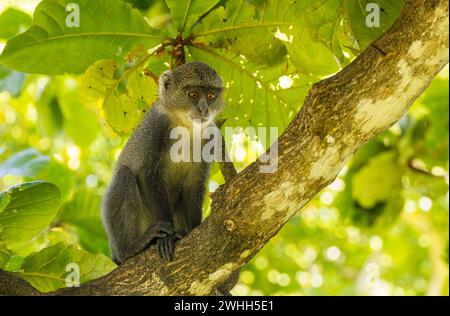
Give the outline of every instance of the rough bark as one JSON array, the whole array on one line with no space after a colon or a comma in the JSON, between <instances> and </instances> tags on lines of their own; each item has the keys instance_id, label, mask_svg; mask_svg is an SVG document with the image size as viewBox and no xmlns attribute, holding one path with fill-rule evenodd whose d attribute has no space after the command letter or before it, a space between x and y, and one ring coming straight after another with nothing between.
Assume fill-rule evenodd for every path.
<instances>
[{"instance_id":1,"label":"rough bark","mask_svg":"<svg viewBox=\"0 0 450 316\"><path fill-rule=\"evenodd\" d=\"M448 62L448 0L408 0L397 22L358 57L354 62L337 74L313 86L301 111L278 140L278 168L274 174L259 174L260 163L256 162L224 185L213 195L212 214L203 223L177 244L174 260L167 264L158 259L152 248L129 260L110 274L77 288L62 289L51 294L62 295L171 295L175 294L208 295L233 272L250 260L281 228L286 222L323 188L334 180L338 172L357 149L397 121L437 74ZM0 294L18 294L33 295L38 293L25 283L6 273L0 273Z\"/></svg>"}]
</instances>

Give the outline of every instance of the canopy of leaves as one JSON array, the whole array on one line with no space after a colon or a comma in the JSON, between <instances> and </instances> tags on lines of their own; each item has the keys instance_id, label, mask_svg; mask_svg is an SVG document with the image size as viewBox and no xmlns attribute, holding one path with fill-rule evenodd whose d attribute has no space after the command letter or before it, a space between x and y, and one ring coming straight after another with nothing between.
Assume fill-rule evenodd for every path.
<instances>
[{"instance_id":1,"label":"canopy of leaves","mask_svg":"<svg viewBox=\"0 0 450 316\"><path fill-rule=\"evenodd\" d=\"M0 61L0 232L0 268L16 273L41 291L50 291L67 285L71 262L79 266L81 283L96 278L114 269L100 215L100 202L110 178L114 163L128 136L157 97L157 76L174 66L173 47L183 41L186 61L200 60L214 67L223 78L226 107L222 114L226 127L278 127L279 135L298 112L312 84L341 70L395 21L405 1L325 0L284 1L278 0L193 0L189 1L135 0L79 0L80 27L68 27L67 20L75 11L66 7L70 0L18 1L15 7L0 4L0 47L4 46ZM378 294L448 294L448 68L432 84L401 121L357 152L335 181L306 206L243 270L235 294L373 295ZM240 171L253 161L270 144L264 139L256 139L238 131L227 145ZM369 2L380 6L380 27L369 28L366 23ZM209 191L213 192L224 180L214 164L209 181ZM204 204L205 216L210 212L208 197Z\"/></svg>"}]
</instances>

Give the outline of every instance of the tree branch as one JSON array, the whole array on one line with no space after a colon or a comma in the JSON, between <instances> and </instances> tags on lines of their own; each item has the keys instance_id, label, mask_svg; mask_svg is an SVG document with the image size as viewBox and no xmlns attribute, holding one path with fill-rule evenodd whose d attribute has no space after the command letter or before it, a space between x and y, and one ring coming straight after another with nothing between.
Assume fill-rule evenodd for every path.
<instances>
[{"instance_id":1,"label":"tree branch","mask_svg":"<svg viewBox=\"0 0 450 316\"><path fill-rule=\"evenodd\" d=\"M0 295L6 295L29 296L38 296L43 294L33 287L27 282L19 277L14 275L13 273L9 273L2 270L0 270Z\"/></svg>"},{"instance_id":2,"label":"tree branch","mask_svg":"<svg viewBox=\"0 0 450 316\"><path fill-rule=\"evenodd\" d=\"M354 62L337 74L313 86L301 111L278 140L278 168L274 174L259 174L260 162L254 163L218 189L213 197L212 214L198 227L177 243L175 256L173 262L165 263L156 256L153 247L127 261L110 274L79 287L62 289L51 294L58 295L171 295L175 294L208 295L233 272L250 260L281 228L287 221L323 188L334 180L337 174L356 150L397 121L429 84L435 76L448 63L448 0L409 0L395 24L382 36L364 51ZM0 294L13 295L19 291L10 288L11 280L0 273ZM30 289L24 289L23 295L35 295Z\"/></svg>"}]
</instances>

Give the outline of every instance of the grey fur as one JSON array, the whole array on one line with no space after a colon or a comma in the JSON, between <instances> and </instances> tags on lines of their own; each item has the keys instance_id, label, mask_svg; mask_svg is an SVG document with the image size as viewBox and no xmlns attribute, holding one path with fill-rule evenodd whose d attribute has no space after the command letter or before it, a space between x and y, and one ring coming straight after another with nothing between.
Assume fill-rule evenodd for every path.
<instances>
[{"instance_id":1,"label":"grey fur","mask_svg":"<svg viewBox=\"0 0 450 316\"><path fill-rule=\"evenodd\" d=\"M195 227L201 223L202 215L202 206L205 193L205 183L208 177L209 167L208 162L173 162L170 158L170 147L176 140L170 140L170 132L172 128L182 125L192 129L192 119L202 119L205 125L212 124L214 116L222 110L223 104L221 95L222 89L222 82L219 76L211 67L199 62L193 62L181 66L172 71L168 71L161 75L158 99L131 136L118 159L111 182L104 197L102 208L103 220L109 239L113 260L119 263L139 253L155 242L158 254L164 259L172 261L176 239L186 235ZM227 293L230 288L222 288L218 290ZM198 98L192 98L192 92L198 93Z\"/></svg>"},{"instance_id":2,"label":"grey fur","mask_svg":"<svg viewBox=\"0 0 450 316\"><path fill-rule=\"evenodd\" d=\"M113 260L119 263L142 251L151 244L156 242L159 255L168 261L172 259L175 240L185 235L202 221L202 207L205 191L205 183L208 177L209 164L205 162L173 162L169 156L171 145L176 141L170 139L170 132L172 128L182 125L192 130L192 119L202 119L208 125L223 106L221 95L222 85L221 79L211 67L199 62L193 62L181 66L174 70L165 72L160 79L160 91L159 98L134 132L123 149L118 161L110 184L105 195L102 208L103 220L109 239ZM198 98L191 98L191 92L198 93ZM207 98L214 95L214 99Z\"/></svg>"}]
</instances>

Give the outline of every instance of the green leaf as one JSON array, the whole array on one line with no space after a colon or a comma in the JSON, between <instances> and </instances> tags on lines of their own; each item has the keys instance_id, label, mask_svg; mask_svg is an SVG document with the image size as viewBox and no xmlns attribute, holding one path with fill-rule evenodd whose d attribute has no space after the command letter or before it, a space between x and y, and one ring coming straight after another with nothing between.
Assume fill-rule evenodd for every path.
<instances>
[{"instance_id":1,"label":"green leaf","mask_svg":"<svg viewBox=\"0 0 450 316\"><path fill-rule=\"evenodd\" d=\"M114 76L117 69L117 63L112 60L99 60L89 67L83 75L80 81L80 97L82 102L89 111L100 117L104 101L106 97L118 85L117 80Z\"/></svg>"},{"instance_id":2,"label":"green leaf","mask_svg":"<svg viewBox=\"0 0 450 316\"><path fill-rule=\"evenodd\" d=\"M19 255L11 255L8 259L8 260L3 269L6 271L14 272L20 270L20 268L25 258ZM1 253L1 249L0 251Z\"/></svg>"},{"instance_id":3,"label":"green leaf","mask_svg":"<svg viewBox=\"0 0 450 316\"><path fill-rule=\"evenodd\" d=\"M193 28L194 40L194 45L199 46L206 46L209 48L221 48L228 49L238 55L243 55L251 62L259 64L266 64L271 65L282 62L287 52L283 42L275 38L273 33L277 30L277 27L292 25L292 15L286 14L292 8L292 4L288 1L267 1L261 16L257 16L257 8L245 2L236 0L230 0L225 3L225 6L220 6L211 12L197 25ZM276 9L278 10L276 14L271 13Z\"/></svg>"},{"instance_id":4,"label":"green leaf","mask_svg":"<svg viewBox=\"0 0 450 316\"><path fill-rule=\"evenodd\" d=\"M67 203L58 218L64 225L68 224L73 226L77 233L79 238L79 242L82 248L93 253L104 253L105 255L109 254L109 245L107 237L103 227L101 215L100 196L90 190L80 189L74 195L73 199Z\"/></svg>"},{"instance_id":5,"label":"green leaf","mask_svg":"<svg viewBox=\"0 0 450 316\"><path fill-rule=\"evenodd\" d=\"M114 76L117 69L117 64L111 60L101 60L90 66L83 76L81 82L81 100L86 107L99 116L105 119L108 124L118 133L128 133L136 127L149 107L156 99L157 86L153 78L144 74L141 67L131 68L120 78L116 79ZM126 90L123 94L120 90L120 85L127 79Z\"/></svg>"},{"instance_id":6,"label":"green leaf","mask_svg":"<svg viewBox=\"0 0 450 316\"><path fill-rule=\"evenodd\" d=\"M0 92L4 91L8 91L14 96L18 96L22 89L25 78L25 74L15 71L4 66L0 64Z\"/></svg>"},{"instance_id":7,"label":"green leaf","mask_svg":"<svg viewBox=\"0 0 450 316\"><path fill-rule=\"evenodd\" d=\"M346 33L343 27L342 8L342 0L328 0L324 1L310 0L304 0L299 3L301 15L301 23L307 28L309 36L316 42L319 42L326 46L344 66L346 64L351 60L343 55L343 46L348 46L352 44L352 40L353 38ZM296 27L300 27L298 23Z\"/></svg>"},{"instance_id":8,"label":"green leaf","mask_svg":"<svg viewBox=\"0 0 450 316\"><path fill-rule=\"evenodd\" d=\"M73 140L76 145L83 148L87 148L96 138L100 129L100 125L97 118L82 105L79 94L79 86L76 80L71 78L67 78L62 81L58 81L57 89L55 92L55 97L57 98L59 107L64 120L63 123L63 127L64 133L68 135ZM84 127L80 129L80 121ZM51 80L54 81L55 77Z\"/></svg>"},{"instance_id":9,"label":"green leaf","mask_svg":"<svg viewBox=\"0 0 450 316\"><path fill-rule=\"evenodd\" d=\"M359 204L365 208L372 208L378 203L387 201L392 197L398 194L398 190L402 187L401 178L403 172L396 160L397 159L397 155L395 151L389 151L378 155L375 157L369 160L368 164L361 169L358 173L353 176L352 181L352 193L353 197Z\"/></svg>"},{"instance_id":10,"label":"green leaf","mask_svg":"<svg viewBox=\"0 0 450 316\"><path fill-rule=\"evenodd\" d=\"M81 73L96 61L105 58L119 60L135 45L142 44L149 48L155 46L163 40L162 36L156 34L156 31L151 28L140 13L129 5L118 0L79 0L80 22L79 27L67 27L66 18L70 20L70 15L73 11L66 11L66 7L73 0L43 0L36 9L33 18L33 25L25 32L9 40L0 58L1 62L14 69L29 73L37 73L53 75L67 73Z\"/></svg>"},{"instance_id":11,"label":"green leaf","mask_svg":"<svg viewBox=\"0 0 450 316\"><path fill-rule=\"evenodd\" d=\"M417 152L417 156L422 157L427 164L431 166L437 165L444 166L448 166L449 150L449 138L448 133L442 133L449 130L449 84L448 80L438 79L434 80L426 91L422 96L420 100L424 105L426 110L428 113L423 119L426 126L426 131L424 137L421 141L417 139L413 140Z\"/></svg>"},{"instance_id":12,"label":"green leaf","mask_svg":"<svg viewBox=\"0 0 450 316\"><path fill-rule=\"evenodd\" d=\"M0 16L0 39L7 39L14 36L20 32L26 30L31 24L32 20L30 16L22 11L12 8L7 8Z\"/></svg>"},{"instance_id":13,"label":"green leaf","mask_svg":"<svg viewBox=\"0 0 450 316\"><path fill-rule=\"evenodd\" d=\"M189 30L200 17L214 7L220 0L188 0L184 1L174 0L166 0L167 5L170 9L173 20L178 30L182 32L186 30Z\"/></svg>"},{"instance_id":14,"label":"green leaf","mask_svg":"<svg viewBox=\"0 0 450 316\"><path fill-rule=\"evenodd\" d=\"M29 148L13 155L8 158L4 163L0 165L0 178L8 174L19 176L23 176L32 178L37 176L41 171L44 168L49 164L50 158L41 154L37 150L33 148Z\"/></svg>"},{"instance_id":15,"label":"green leaf","mask_svg":"<svg viewBox=\"0 0 450 316\"><path fill-rule=\"evenodd\" d=\"M98 278L112 271L117 266L108 258L101 254L96 255L88 253L72 245L67 245L59 243L55 245L44 249L25 258L21 268L21 272L17 273L20 277L26 280L37 289L42 292L47 292L57 290L55 289L66 287L66 278L70 273L76 271L70 268L76 265L79 269L79 281L82 283Z\"/></svg>"},{"instance_id":16,"label":"green leaf","mask_svg":"<svg viewBox=\"0 0 450 316\"><path fill-rule=\"evenodd\" d=\"M309 74L317 76L327 76L340 70L340 66L331 50L321 42L314 40L311 34L306 27L307 26L299 24L299 26L293 30L291 35L293 36L292 42L286 44L287 50L291 57L294 64L299 71L305 74Z\"/></svg>"},{"instance_id":17,"label":"green leaf","mask_svg":"<svg viewBox=\"0 0 450 316\"><path fill-rule=\"evenodd\" d=\"M255 128L262 127L279 127L279 135L290 122L303 103L303 99L316 79L311 77L299 75L291 65L286 64L262 67L254 65L231 53L226 53L221 51L204 48L190 47L189 50L194 60L199 60L209 64L221 74L225 88L224 93L225 109L222 114L227 120L224 126L237 126L244 127L251 126ZM279 78L283 75L289 76L293 86L283 89L279 83Z\"/></svg>"},{"instance_id":18,"label":"green leaf","mask_svg":"<svg viewBox=\"0 0 450 316\"><path fill-rule=\"evenodd\" d=\"M219 6L202 19L200 23L194 27L192 31L195 38L214 36L222 37L230 39L238 32L245 30L249 30L254 31L258 29L264 29L276 31L277 27L288 27L294 24L296 18L294 13L298 12L294 1L289 1L273 0L263 1L258 15L256 15L256 7L244 1L234 0L230 0L225 3L225 6ZM210 37L211 41L215 37Z\"/></svg>"},{"instance_id":19,"label":"green leaf","mask_svg":"<svg viewBox=\"0 0 450 316\"><path fill-rule=\"evenodd\" d=\"M42 92L39 97L35 104L38 115L38 126L40 131L42 135L54 138L59 135L62 130L64 122L64 118L56 95L57 91L61 88L55 80L50 80L43 88Z\"/></svg>"},{"instance_id":20,"label":"green leaf","mask_svg":"<svg viewBox=\"0 0 450 316\"><path fill-rule=\"evenodd\" d=\"M145 69L149 69L153 74L159 78L159 77L164 71L169 70L170 60L170 48L166 48L163 54L159 54L149 59L144 68Z\"/></svg>"},{"instance_id":21,"label":"green leaf","mask_svg":"<svg viewBox=\"0 0 450 316\"><path fill-rule=\"evenodd\" d=\"M18 242L27 240L35 236L50 224L54 218L61 203L61 191L53 184L41 181L36 181L15 186L6 191L0 193L0 205L3 205L0 215L0 240L6 242Z\"/></svg>"},{"instance_id":22,"label":"green leaf","mask_svg":"<svg viewBox=\"0 0 450 316\"><path fill-rule=\"evenodd\" d=\"M194 38L194 44L202 44L209 47L229 49L238 55L244 55L250 62L271 65L282 61L288 52L297 69L306 74L321 75L328 75L339 70L339 65L335 59L339 59L344 65L350 61L343 54L341 42L347 43L341 25L341 18L339 14L341 0L319 1L289 1L269 0L257 2L253 5L239 0L230 0L225 3L225 7L221 6L212 11L197 25L193 28Z\"/></svg>"},{"instance_id":23,"label":"green leaf","mask_svg":"<svg viewBox=\"0 0 450 316\"><path fill-rule=\"evenodd\" d=\"M11 251L7 249L2 249L0 246L0 269L5 270L6 270L5 268L7 265L12 255L12 253Z\"/></svg>"},{"instance_id":24,"label":"green leaf","mask_svg":"<svg viewBox=\"0 0 450 316\"><path fill-rule=\"evenodd\" d=\"M404 5L405 0L398 0L394 1L390 0L343 0L343 9L346 20L349 24L349 26L357 40L361 51L380 36L386 29L392 25L399 15ZM372 3L377 4L380 8L380 27L368 27L366 23L366 17L371 13L365 10L368 3Z\"/></svg>"}]
</instances>

